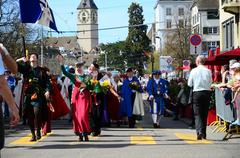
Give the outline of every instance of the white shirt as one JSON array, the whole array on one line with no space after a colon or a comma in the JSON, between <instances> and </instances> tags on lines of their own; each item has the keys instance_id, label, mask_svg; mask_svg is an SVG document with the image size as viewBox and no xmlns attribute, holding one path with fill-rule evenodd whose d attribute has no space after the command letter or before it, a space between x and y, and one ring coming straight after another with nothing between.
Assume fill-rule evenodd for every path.
<instances>
[{"instance_id":1,"label":"white shirt","mask_svg":"<svg viewBox=\"0 0 240 158\"><path fill-rule=\"evenodd\" d=\"M3 75L5 71L5 70L2 58L1 53L0 56L0 75Z\"/></svg>"},{"instance_id":2,"label":"white shirt","mask_svg":"<svg viewBox=\"0 0 240 158\"><path fill-rule=\"evenodd\" d=\"M212 82L212 75L211 71L204 66L203 65L199 65L198 67L193 69L190 73L188 81L188 85L189 87L193 87L193 90L194 92L207 90L211 90L211 87L210 89Z\"/></svg>"}]
</instances>

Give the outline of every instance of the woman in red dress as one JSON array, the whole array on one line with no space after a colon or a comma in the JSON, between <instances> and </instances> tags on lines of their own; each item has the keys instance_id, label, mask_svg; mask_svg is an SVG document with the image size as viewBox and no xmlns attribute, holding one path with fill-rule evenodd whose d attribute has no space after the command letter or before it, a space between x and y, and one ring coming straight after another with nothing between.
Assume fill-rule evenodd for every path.
<instances>
[{"instance_id":1,"label":"woman in red dress","mask_svg":"<svg viewBox=\"0 0 240 158\"><path fill-rule=\"evenodd\" d=\"M110 93L108 93L108 106L109 116L112 122L116 122L119 126L120 124L120 100L121 98L119 94L120 90L120 86L119 85L120 81L120 77L116 74L115 75L114 73L113 78L111 81Z\"/></svg>"},{"instance_id":2,"label":"woman in red dress","mask_svg":"<svg viewBox=\"0 0 240 158\"><path fill-rule=\"evenodd\" d=\"M66 71L65 67L63 66L64 62L64 59L60 54L57 58L58 62L61 64L61 68L64 75L70 79L74 84L74 87L72 95L72 109L73 125L73 129L76 135L79 136L79 141L83 141L84 137L85 141L89 141L88 135L92 132L91 131L89 119L89 114L91 107L92 102L91 99L91 95L89 89L91 89L91 85L90 78L87 76L83 74L83 70L82 67L85 63L76 63L76 65L75 74L72 74Z\"/></svg>"}]
</instances>

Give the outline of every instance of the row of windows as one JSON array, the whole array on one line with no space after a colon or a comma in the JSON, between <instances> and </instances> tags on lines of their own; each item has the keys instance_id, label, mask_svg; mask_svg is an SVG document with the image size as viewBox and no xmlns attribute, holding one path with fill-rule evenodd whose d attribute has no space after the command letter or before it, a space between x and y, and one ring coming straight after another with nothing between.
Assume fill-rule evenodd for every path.
<instances>
[{"instance_id":1,"label":"row of windows","mask_svg":"<svg viewBox=\"0 0 240 158\"><path fill-rule=\"evenodd\" d=\"M172 28L172 20L166 20L166 28L168 28L168 29ZM184 21L185 20L182 19L178 20L178 24L175 25L178 25L178 27L184 27Z\"/></svg>"},{"instance_id":2,"label":"row of windows","mask_svg":"<svg viewBox=\"0 0 240 158\"><path fill-rule=\"evenodd\" d=\"M218 11L208 11L206 17L207 15L207 18L208 20L219 19L219 15ZM192 16L192 22L194 26L198 21L199 23L200 15L201 14L194 14L196 15Z\"/></svg>"},{"instance_id":3,"label":"row of windows","mask_svg":"<svg viewBox=\"0 0 240 158\"><path fill-rule=\"evenodd\" d=\"M219 27L203 27L203 34L219 34Z\"/></svg>"},{"instance_id":4,"label":"row of windows","mask_svg":"<svg viewBox=\"0 0 240 158\"><path fill-rule=\"evenodd\" d=\"M178 8L178 14L179 16L183 16L184 14L184 8ZM171 16L172 14L172 8L166 8L166 15Z\"/></svg>"},{"instance_id":5,"label":"row of windows","mask_svg":"<svg viewBox=\"0 0 240 158\"><path fill-rule=\"evenodd\" d=\"M227 21L222 24L223 30L223 35L224 39L223 48L226 49L231 49L234 45L234 21L235 20L231 19Z\"/></svg>"}]
</instances>

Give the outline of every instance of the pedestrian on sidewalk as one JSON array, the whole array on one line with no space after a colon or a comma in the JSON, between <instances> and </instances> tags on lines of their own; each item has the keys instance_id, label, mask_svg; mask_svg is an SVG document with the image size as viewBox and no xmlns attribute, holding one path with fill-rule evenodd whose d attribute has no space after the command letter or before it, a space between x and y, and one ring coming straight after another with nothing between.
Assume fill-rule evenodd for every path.
<instances>
[{"instance_id":1,"label":"pedestrian on sidewalk","mask_svg":"<svg viewBox=\"0 0 240 158\"><path fill-rule=\"evenodd\" d=\"M202 56L198 56L196 59L196 63L197 67L193 69L190 73L190 75L188 81L188 86L193 88L193 103L195 119L196 128L197 136L197 140L199 140L206 139L207 133L206 134L207 126L207 122L208 112L210 104L211 94L212 75L211 71L204 66L205 59L206 58Z\"/></svg>"},{"instance_id":2,"label":"pedestrian on sidewalk","mask_svg":"<svg viewBox=\"0 0 240 158\"><path fill-rule=\"evenodd\" d=\"M154 129L155 128L159 128L160 126L160 121L163 116L164 116L165 106L164 98L168 97L168 90L167 81L161 78L161 71L154 71L152 74L153 78L149 80L147 87L147 92L149 96L149 101L150 101L153 124Z\"/></svg>"}]
</instances>

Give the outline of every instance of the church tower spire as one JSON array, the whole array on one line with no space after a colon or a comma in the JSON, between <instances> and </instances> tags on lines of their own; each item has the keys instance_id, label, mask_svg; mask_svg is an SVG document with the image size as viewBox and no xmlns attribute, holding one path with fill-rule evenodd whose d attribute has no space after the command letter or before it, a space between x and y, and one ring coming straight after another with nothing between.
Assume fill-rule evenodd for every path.
<instances>
[{"instance_id":1,"label":"church tower spire","mask_svg":"<svg viewBox=\"0 0 240 158\"><path fill-rule=\"evenodd\" d=\"M77 8L77 32L78 30L77 37L77 41L79 45L82 50L88 53L95 47L98 45L99 36L98 33L98 9L95 3L94 4L94 0L81 0L81 2Z\"/></svg>"}]
</instances>

